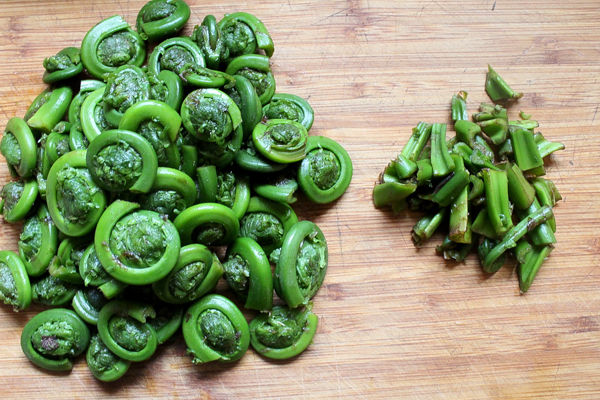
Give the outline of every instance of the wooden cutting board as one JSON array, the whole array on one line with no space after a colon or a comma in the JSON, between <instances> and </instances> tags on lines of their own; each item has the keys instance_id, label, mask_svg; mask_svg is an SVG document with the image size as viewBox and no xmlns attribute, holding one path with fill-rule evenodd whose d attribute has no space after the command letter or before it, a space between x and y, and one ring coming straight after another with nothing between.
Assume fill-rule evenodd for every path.
<instances>
[{"instance_id":1,"label":"wooden cutting board","mask_svg":"<svg viewBox=\"0 0 600 400\"><path fill-rule=\"evenodd\" d=\"M323 229L329 243L330 261L326 282L314 300L314 310L320 317L315 343L297 359L278 362L267 360L250 350L238 363L192 365L180 334L161 348L150 361L133 365L125 378L109 384L94 380L82 358L70 374L44 372L31 364L21 352L19 340L22 327L41 307L14 314L7 305L0 308L0 396L5 399L180 398L216 399L275 398L524 399L597 399L600 392L600 270L599 266L600 183L597 173L600 167L600 81L600 11L597 0L493 1L256 1L240 2L188 0L193 12L185 35L209 13L220 19L226 12L245 11L256 14L266 24L276 45L272 65L279 90L307 98L317 114L311 133L328 136L343 144L354 161L354 177L348 192L333 205L315 206L301 199L293 206L301 219L312 219ZM492 277L482 273L475 256L461 264L446 263L434 250L440 236L417 251L410 240L410 230L419 215L407 213L394 217L390 210L375 210L371 198L373 183L390 158L398 154L417 122L449 122L450 97L461 89L468 92L469 113L476 112L479 103L486 100L484 81L488 62L524 97L508 111L516 119L519 109L533 115L547 139L564 142L566 149L550 158L546 176L554 181L564 197L555 210L558 244L526 295L520 295L515 270L508 264ZM43 88L41 60L67 46L78 46L86 32L98 21L118 13L132 24L144 1L48 1L2 0L0 7L0 123L2 130L10 116L22 116L30 103ZM21 225L0 224L0 248L15 250ZM1 162L0 182L8 182L7 166Z\"/></svg>"}]
</instances>

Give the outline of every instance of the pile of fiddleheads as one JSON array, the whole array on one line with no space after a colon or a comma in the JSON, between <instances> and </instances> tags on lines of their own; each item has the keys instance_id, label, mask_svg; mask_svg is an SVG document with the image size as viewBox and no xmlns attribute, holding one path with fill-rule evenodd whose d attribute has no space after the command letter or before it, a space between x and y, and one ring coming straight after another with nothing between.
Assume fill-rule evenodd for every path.
<instances>
[{"instance_id":1,"label":"pile of fiddleheads","mask_svg":"<svg viewBox=\"0 0 600 400\"><path fill-rule=\"evenodd\" d=\"M139 11L135 31L118 15L99 22L84 37L80 48L69 47L44 60L44 83L52 84L35 99L25 116L9 119L0 147L14 180L2 188L0 210L8 223L23 222L17 253L0 250L0 299L17 310L27 309L33 301L53 308L32 318L23 331L21 343L26 356L36 365L51 370L71 370L74 357L85 353L90 370L99 380L112 381L124 375L131 363L149 359L180 327L194 362L233 361L242 357L251 344L264 357L280 359L299 355L311 342L318 324L311 300L324 282L328 261L327 243L322 231L313 222L299 220L292 207L298 188L311 202L328 203L340 197L350 184L353 166L345 149L330 138L309 135L315 114L307 101L295 95L278 93L269 60L275 48L267 29L257 17L241 12L226 15L220 22L210 14L186 37L175 37L191 16L189 6L182 0L152 0ZM235 300L212 293L222 277L227 283ZM250 324L235 302L256 315ZM156 44L148 55L148 43Z\"/></svg>"}]
</instances>

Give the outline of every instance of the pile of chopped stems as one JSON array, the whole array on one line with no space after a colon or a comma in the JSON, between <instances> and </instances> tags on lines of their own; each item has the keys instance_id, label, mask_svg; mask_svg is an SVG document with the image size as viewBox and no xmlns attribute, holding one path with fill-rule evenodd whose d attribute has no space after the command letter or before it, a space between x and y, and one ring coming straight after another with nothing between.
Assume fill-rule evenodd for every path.
<instances>
[{"instance_id":1,"label":"pile of chopped stems","mask_svg":"<svg viewBox=\"0 0 600 400\"><path fill-rule=\"evenodd\" d=\"M436 250L446 259L461 262L473 250L477 251L483 270L491 274L499 270L507 259L515 260L518 265L519 286L522 293L527 292L542 264L554 247L556 226L552 209L561 196L553 182L546 178L544 160L555 151L564 149L564 144L548 141L537 129L540 124L522 111L518 120L509 119L507 109L501 104L482 103L469 121L466 103L467 93L462 91L451 98L451 115L455 136L449 138L447 123L421 123L415 127L408 142L397 157L391 161L382 173L373 190L374 207L391 207L395 214L407 209L427 213L413 226L412 237L415 246L422 246L439 228L447 234ZM520 98L523 93L515 93L490 66L485 87L493 101L507 101Z\"/></svg>"},{"instance_id":2,"label":"pile of chopped stems","mask_svg":"<svg viewBox=\"0 0 600 400\"><path fill-rule=\"evenodd\" d=\"M298 96L277 92L269 60L275 48L263 22L244 11L225 15L221 21L208 14L189 37L176 35L190 19L190 9L183 0L152 0L142 8L137 19L137 33L118 15L99 22L85 35L80 49L72 46L45 60L43 81L51 85L35 99L24 117L14 117L8 122L0 146L14 180L1 190L0 212L8 223L23 223L17 252L0 251L0 299L17 311L27 309L33 302L49 307L28 322L20 338L24 353L36 366L55 371L71 371L74 359L84 352L92 374L101 381L113 381L124 375L131 363L149 359L159 346L180 329L194 363L240 360L250 345L265 358L284 359L299 355L311 343L317 327L312 300L323 283L328 263L327 243L321 230L311 221L300 221L292 208L298 188L308 200L320 204L333 202L346 191L352 176L352 164L346 150L330 138L309 134L315 116L309 103ZM228 282L231 297L212 293L222 277ZM255 317L250 324L232 297Z\"/></svg>"}]
</instances>

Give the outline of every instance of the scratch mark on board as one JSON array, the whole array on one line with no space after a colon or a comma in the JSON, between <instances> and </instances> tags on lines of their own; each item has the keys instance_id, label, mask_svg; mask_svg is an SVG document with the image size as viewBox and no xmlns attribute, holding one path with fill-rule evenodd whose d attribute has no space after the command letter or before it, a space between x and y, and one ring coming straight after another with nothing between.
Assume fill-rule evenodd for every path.
<instances>
[{"instance_id":1,"label":"scratch mark on board","mask_svg":"<svg viewBox=\"0 0 600 400\"><path fill-rule=\"evenodd\" d=\"M346 11L350 10L349 6L348 8L343 9L339 11L329 15L326 17L316 22L315 25L327 20L330 18L334 17Z\"/></svg>"},{"instance_id":2,"label":"scratch mark on board","mask_svg":"<svg viewBox=\"0 0 600 400\"><path fill-rule=\"evenodd\" d=\"M600 104L596 106L595 110L591 123L594 123L596 115L600 106Z\"/></svg>"},{"instance_id":3,"label":"scratch mark on board","mask_svg":"<svg viewBox=\"0 0 600 400\"><path fill-rule=\"evenodd\" d=\"M367 398L363 395L352 386L349 381L342 376L339 372L337 362L336 360L335 368L331 366L329 367L334 370L338 380L338 384L339 398L347 398L347 395L342 395L342 393L340 383L340 378L346 383L348 387L355 391L359 398L363 399Z\"/></svg>"}]
</instances>

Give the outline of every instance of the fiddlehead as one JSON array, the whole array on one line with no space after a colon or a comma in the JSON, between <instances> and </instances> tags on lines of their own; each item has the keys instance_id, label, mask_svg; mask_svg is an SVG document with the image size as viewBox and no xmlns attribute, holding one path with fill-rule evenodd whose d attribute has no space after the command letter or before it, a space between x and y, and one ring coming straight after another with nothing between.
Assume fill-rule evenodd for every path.
<instances>
[{"instance_id":1,"label":"fiddlehead","mask_svg":"<svg viewBox=\"0 0 600 400\"><path fill-rule=\"evenodd\" d=\"M165 40L155 47L148 60L148 72L157 76L161 71L168 70L173 72L179 74L187 64L197 65L199 67L204 67L205 63L203 55L201 51L193 40L187 37L178 37Z\"/></svg>"},{"instance_id":2,"label":"fiddlehead","mask_svg":"<svg viewBox=\"0 0 600 400\"><path fill-rule=\"evenodd\" d=\"M181 110L181 115L184 127L194 137L200 140L197 147L201 164L206 165L214 165L218 168L228 165L234 158L241 146L243 138L243 132L241 114L239 109L233 100L222 91L215 89L199 89L190 93L184 101Z\"/></svg>"},{"instance_id":3,"label":"fiddlehead","mask_svg":"<svg viewBox=\"0 0 600 400\"><path fill-rule=\"evenodd\" d=\"M32 300L37 303L53 306L63 306L69 304L75 295L77 290L77 286L63 281L51 275L47 275L36 282L32 284Z\"/></svg>"},{"instance_id":4,"label":"fiddlehead","mask_svg":"<svg viewBox=\"0 0 600 400\"><path fill-rule=\"evenodd\" d=\"M175 73L168 70L162 70L158 75L148 74L148 78L151 84L150 95L151 99L160 101L166 103L174 110L179 111L184 97L184 89L182 79Z\"/></svg>"},{"instance_id":5,"label":"fiddlehead","mask_svg":"<svg viewBox=\"0 0 600 400\"><path fill-rule=\"evenodd\" d=\"M195 204L196 190L194 182L188 175L178 170L159 167L151 191L147 194L141 196L140 203L142 209L154 211L162 215L167 215L170 220L174 219L187 208Z\"/></svg>"},{"instance_id":6,"label":"fiddlehead","mask_svg":"<svg viewBox=\"0 0 600 400\"><path fill-rule=\"evenodd\" d=\"M93 180L92 176L86 166L86 150L79 150L67 154L59 159L50 170L47 182L47 193L48 209L52 219L60 231L69 236L82 236L92 231L104 210L107 201L104 193Z\"/></svg>"},{"instance_id":7,"label":"fiddlehead","mask_svg":"<svg viewBox=\"0 0 600 400\"><path fill-rule=\"evenodd\" d=\"M266 311L271 309L273 304L273 280L269 261L267 256L258 243L251 239L246 237L240 237L229 246L227 250L226 260L223 264L226 279L230 287L238 298L245 302L244 307L248 309L253 309L261 311Z\"/></svg>"},{"instance_id":8,"label":"fiddlehead","mask_svg":"<svg viewBox=\"0 0 600 400\"><path fill-rule=\"evenodd\" d=\"M0 252L0 300L7 304L12 306L15 311L23 310L29 307L32 299L30 281L24 264L20 257L8 250L4 250Z\"/></svg>"},{"instance_id":9,"label":"fiddlehead","mask_svg":"<svg viewBox=\"0 0 600 400\"><path fill-rule=\"evenodd\" d=\"M81 62L80 49L76 47L68 47L58 52L56 55L44 59L43 66L45 71L42 79L44 83L50 84L68 79L76 76L83 71L83 65Z\"/></svg>"},{"instance_id":10,"label":"fiddlehead","mask_svg":"<svg viewBox=\"0 0 600 400\"><path fill-rule=\"evenodd\" d=\"M295 203L297 199L294 195L298 188L298 184L295 171L288 169L274 173L261 175L252 182L252 188L256 194L264 198L271 200L290 204Z\"/></svg>"},{"instance_id":11,"label":"fiddlehead","mask_svg":"<svg viewBox=\"0 0 600 400\"><path fill-rule=\"evenodd\" d=\"M124 114L119 124L119 129L126 130L138 133L150 143L157 156L158 165L164 167L177 168L180 163L180 157L176 142L181 124L181 118L177 112L165 103L155 100L145 100L132 105Z\"/></svg>"},{"instance_id":12,"label":"fiddlehead","mask_svg":"<svg viewBox=\"0 0 600 400\"><path fill-rule=\"evenodd\" d=\"M59 308L44 311L36 315L26 324L21 336L21 348L30 361L42 368L55 371L67 371L72 369L73 365L72 359L85 351L90 341L90 332L84 322L79 318L75 312L65 309Z\"/></svg>"},{"instance_id":13,"label":"fiddlehead","mask_svg":"<svg viewBox=\"0 0 600 400\"><path fill-rule=\"evenodd\" d=\"M293 94L275 93L268 104L263 107L263 116L269 119L285 119L299 122L305 127L307 131L311 129L314 119L314 111L308 102L302 98Z\"/></svg>"},{"instance_id":14,"label":"fiddlehead","mask_svg":"<svg viewBox=\"0 0 600 400\"><path fill-rule=\"evenodd\" d=\"M80 264L83 256L91 240L89 237L83 237L81 238L66 238L60 243L56 257L54 257L49 266L49 273L53 276L67 282L75 284L83 284L84 282L79 272Z\"/></svg>"},{"instance_id":15,"label":"fiddlehead","mask_svg":"<svg viewBox=\"0 0 600 400\"><path fill-rule=\"evenodd\" d=\"M250 137L255 126L261 121L263 114L262 104L254 86L250 80L238 74L235 78L235 87L225 91L234 101L240 110L242 119L242 124L244 135L244 139Z\"/></svg>"},{"instance_id":16,"label":"fiddlehead","mask_svg":"<svg viewBox=\"0 0 600 400\"><path fill-rule=\"evenodd\" d=\"M38 192L38 185L36 180L32 179L26 181L8 182L2 189L0 193L0 212L6 221L13 223L24 219L33 207L34 203L37 198Z\"/></svg>"},{"instance_id":17,"label":"fiddlehead","mask_svg":"<svg viewBox=\"0 0 600 400\"><path fill-rule=\"evenodd\" d=\"M327 270L328 252L326 240L321 230L313 223L309 221L302 221L295 224L286 234L278 258L275 272L274 287L278 296L286 302L290 307L295 308L302 304L306 304L316 293L322 285Z\"/></svg>"},{"instance_id":18,"label":"fiddlehead","mask_svg":"<svg viewBox=\"0 0 600 400\"><path fill-rule=\"evenodd\" d=\"M81 51L81 59L84 66L89 73L96 79L102 80L104 74L112 72L117 68L123 65L132 65L141 67L146 58L146 50L144 41L137 33L130 29L128 25L121 16L116 15L102 21L93 27L85 36L82 42Z\"/></svg>"},{"instance_id":19,"label":"fiddlehead","mask_svg":"<svg viewBox=\"0 0 600 400\"><path fill-rule=\"evenodd\" d=\"M110 205L100 219L96 229L94 242L98 258L106 271L112 276L122 282L137 285L145 285L159 280L168 274L175 265L180 248L179 235L174 225L169 221L164 219L157 213L145 210L137 210L139 204L118 200Z\"/></svg>"},{"instance_id":20,"label":"fiddlehead","mask_svg":"<svg viewBox=\"0 0 600 400\"><path fill-rule=\"evenodd\" d=\"M86 322L92 325L97 325L99 313L102 308L108 301L108 300L98 288L95 287L79 288L72 300L72 306L75 312Z\"/></svg>"},{"instance_id":21,"label":"fiddlehead","mask_svg":"<svg viewBox=\"0 0 600 400\"><path fill-rule=\"evenodd\" d=\"M240 222L240 237L248 237L259 243L268 256L275 249L281 246L284 236L288 231L299 219L291 207L287 204L258 197L251 197L246 213Z\"/></svg>"},{"instance_id":22,"label":"fiddlehead","mask_svg":"<svg viewBox=\"0 0 600 400\"><path fill-rule=\"evenodd\" d=\"M184 101L181 110L181 115L183 124L188 132L195 137L203 141L212 142L222 145L226 140L241 124L241 116L238 106L224 93L215 89L199 89L190 93Z\"/></svg>"},{"instance_id":23,"label":"fiddlehead","mask_svg":"<svg viewBox=\"0 0 600 400\"><path fill-rule=\"evenodd\" d=\"M352 161L345 149L333 140L325 137L317 136L310 136L307 140L307 145L306 149L307 155L302 161L298 169L298 182L302 190L309 199L316 203L328 203L337 199L345 192L349 185L352 177L353 171Z\"/></svg>"},{"instance_id":24,"label":"fiddlehead","mask_svg":"<svg viewBox=\"0 0 600 400\"><path fill-rule=\"evenodd\" d=\"M188 208L184 211L174 220L174 224L179 232L182 242L186 244L195 243L199 243L207 246L214 245L222 245L230 243L238 236L239 228L239 222L234 212L229 208L221 204L215 203L201 203Z\"/></svg>"},{"instance_id":25,"label":"fiddlehead","mask_svg":"<svg viewBox=\"0 0 600 400\"><path fill-rule=\"evenodd\" d=\"M58 246L58 230L51 217L45 204L40 204L35 214L27 219L23 225L18 244L19 250L19 254L25 265L27 272L30 276L35 277L43 275L52 258L56 253Z\"/></svg>"},{"instance_id":26,"label":"fiddlehead","mask_svg":"<svg viewBox=\"0 0 600 400\"><path fill-rule=\"evenodd\" d=\"M93 180L97 185L111 192L120 192L128 190L137 193L145 193L149 191L155 178L158 165L157 156L148 140L136 133L125 130L108 130L91 142L86 154L86 165Z\"/></svg>"},{"instance_id":27,"label":"fiddlehead","mask_svg":"<svg viewBox=\"0 0 600 400\"><path fill-rule=\"evenodd\" d=\"M112 300L103 307L100 312L98 318L98 331L100 337L110 351L122 359L136 362L143 361L151 357L154 353L158 345L158 341L156 332L148 322L148 318L154 318L156 315L155 310L150 306L146 304L129 302L122 300Z\"/></svg>"},{"instance_id":28,"label":"fiddlehead","mask_svg":"<svg viewBox=\"0 0 600 400\"><path fill-rule=\"evenodd\" d=\"M111 352L101 339L99 335L94 335L91 339L86 354L86 359L88 366L94 377L102 381L109 382L119 379L126 373L130 365L130 361L121 359Z\"/></svg>"},{"instance_id":29,"label":"fiddlehead","mask_svg":"<svg viewBox=\"0 0 600 400\"><path fill-rule=\"evenodd\" d=\"M36 141L30 128L24 120L18 117L13 117L7 123L5 132L0 143L0 151L6 160L10 170L15 172L19 176L23 178L28 178L32 176L36 167L37 153L37 148Z\"/></svg>"},{"instance_id":30,"label":"fiddlehead","mask_svg":"<svg viewBox=\"0 0 600 400\"><path fill-rule=\"evenodd\" d=\"M210 251L207 247L199 244L191 244L181 248L177 263L171 272L165 277L159 281L154 283L152 287L155 294L162 300L171 304L182 304L191 302L196 300L214 289L218 281L223 274L223 267L215 254Z\"/></svg>"},{"instance_id":31,"label":"fiddlehead","mask_svg":"<svg viewBox=\"0 0 600 400\"><path fill-rule=\"evenodd\" d=\"M316 332L318 322L318 318L312 311L312 303L302 308L291 309L284 306L275 306L272 311L267 314L261 314L254 318L249 324L251 339L251 344L258 353L266 357L274 359L287 359L296 356L305 350L310 344Z\"/></svg>"},{"instance_id":32,"label":"fiddlehead","mask_svg":"<svg viewBox=\"0 0 600 400\"><path fill-rule=\"evenodd\" d=\"M237 360L243 356L249 346L249 332L248 325L243 315L233 302L220 295L212 294L204 297L196 302L187 310L182 327L184 339L188 347L188 351L193 357L193 363L202 363L219 360L228 362Z\"/></svg>"},{"instance_id":33,"label":"fiddlehead","mask_svg":"<svg viewBox=\"0 0 600 400\"><path fill-rule=\"evenodd\" d=\"M136 21L136 28L142 39L152 41L157 41L169 36L173 35L180 31L190 17L190 9L186 2L182 0L151 0L140 9Z\"/></svg>"},{"instance_id":34,"label":"fiddlehead","mask_svg":"<svg viewBox=\"0 0 600 400\"><path fill-rule=\"evenodd\" d=\"M228 14L217 24L222 32L225 44L229 52L229 56L225 60L226 64L236 57L246 54L252 54L256 52L257 48L264 50L267 56L271 57L274 50L274 46L271 38L264 24L257 18L250 14L242 12L235 12L237 13Z\"/></svg>"},{"instance_id":35,"label":"fiddlehead","mask_svg":"<svg viewBox=\"0 0 600 400\"><path fill-rule=\"evenodd\" d=\"M103 94L102 101L102 105L104 109L104 115L111 126L115 128L119 126L120 121L126 111L135 104L150 98L150 83L146 75L139 67L129 65L125 65L118 68L106 76L106 87Z\"/></svg>"},{"instance_id":36,"label":"fiddlehead","mask_svg":"<svg viewBox=\"0 0 600 400\"><path fill-rule=\"evenodd\" d=\"M68 110L73 95L73 91L70 86L65 86L67 85L54 88L49 92L49 96L45 101L30 118L27 119L27 124L34 130L49 134L58 122L59 123Z\"/></svg>"},{"instance_id":37,"label":"fiddlehead","mask_svg":"<svg viewBox=\"0 0 600 400\"><path fill-rule=\"evenodd\" d=\"M87 248L83 254L79 266L79 273L84 282L85 286L93 286L98 288L107 299L111 299L124 290L128 285L111 277L102 265L97 255L94 243L92 243Z\"/></svg>"},{"instance_id":38,"label":"fiddlehead","mask_svg":"<svg viewBox=\"0 0 600 400\"><path fill-rule=\"evenodd\" d=\"M276 90L276 83L272 74L268 57L257 54L246 54L238 57L231 61L227 67L226 73L233 76L242 76L250 81L254 87L263 107L270 102Z\"/></svg>"},{"instance_id":39,"label":"fiddlehead","mask_svg":"<svg viewBox=\"0 0 600 400\"><path fill-rule=\"evenodd\" d=\"M259 123L254 129L252 135L253 142L258 152L268 159L283 164L287 164L302 160L306 155L306 144L308 135L306 130L302 124L288 120L275 120L269 120L265 123Z\"/></svg>"},{"instance_id":40,"label":"fiddlehead","mask_svg":"<svg viewBox=\"0 0 600 400\"><path fill-rule=\"evenodd\" d=\"M220 63L222 58L227 58L229 54L229 49L225 47L222 33L217 23L216 18L212 15L207 15L204 19L200 26L195 26L191 38L198 46L202 50L207 67L214 70L218 69Z\"/></svg>"}]
</instances>

